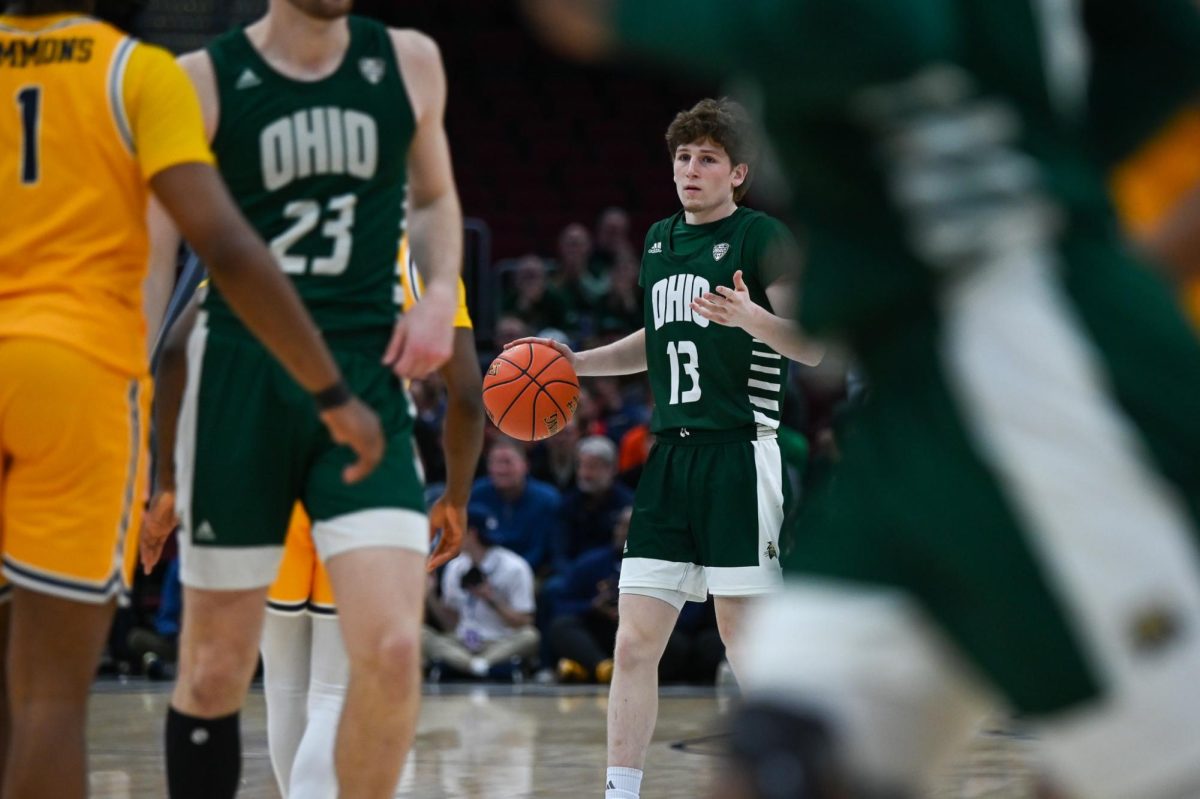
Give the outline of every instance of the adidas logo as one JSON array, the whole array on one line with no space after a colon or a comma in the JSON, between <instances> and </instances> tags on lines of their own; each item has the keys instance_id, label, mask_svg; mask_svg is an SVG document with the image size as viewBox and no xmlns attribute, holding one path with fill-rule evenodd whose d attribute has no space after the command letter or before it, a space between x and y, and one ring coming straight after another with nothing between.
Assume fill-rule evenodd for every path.
<instances>
[{"instance_id":1,"label":"adidas logo","mask_svg":"<svg viewBox=\"0 0 1200 799\"><path fill-rule=\"evenodd\" d=\"M615 786L613 782L612 780L608 781L606 786L606 790L615 790Z\"/></svg>"},{"instance_id":2,"label":"adidas logo","mask_svg":"<svg viewBox=\"0 0 1200 799\"><path fill-rule=\"evenodd\" d=\"M260 78L250 69L246 68L240 75L235 84L235 89L240 90L259 86L262 82Z\"/></svg>"},{"instance_id":3,"label":"adidas logo","mask_svg":"<svg viewBox=\"0 0 1200 799\"><path fill-rule=\"evenodd\" d=\"M662 251L662 242L655 242L648 251L648 254L660 254Z\"/></svg>"},{"instance_id":4,"label":"adidas logo","mask_svg":"<svg viewBox=\"0 0 1200 799\"><path fill-rule=\"evenodd\" d=\"M206 520L201 522L194 535L195 540L204 541L212 541L216 539L215 533L210 523Z\"/></svg>"}]
</instances>

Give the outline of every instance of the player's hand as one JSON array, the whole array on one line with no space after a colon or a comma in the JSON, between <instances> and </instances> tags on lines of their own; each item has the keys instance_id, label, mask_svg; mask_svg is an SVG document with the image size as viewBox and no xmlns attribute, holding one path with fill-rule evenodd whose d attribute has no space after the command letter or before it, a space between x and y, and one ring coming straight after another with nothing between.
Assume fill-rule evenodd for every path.
<instances>
[{"instance_id":1,"label":"player's hand","mask_svg":"<svg viewBox=\"0 0 1200 799\"><path fill-rule=\"evenodd\" d=\"M391 368L398 377L411 379L424 377L435 371L448 361L452 353L453 345L454 317L456 312L456 297L427 294L397 320L392 337L385 351L383 363Z\"/></svg>"},{"instance_id":2,"label":"player's hand","mask_svg":"<svg viewBox=\"0 0 1200 799\"><path fill-rule=\"evenodd\" d=\"M733 276L734 287L717 286L714 292L707 292L695 298L691 304L692 310L709 320L725 326L744 328L753 323L755 316L762 310L751 298L743 279L742 270L737 270Z\"/></svg>"},{"instance_id":3,"label":"player's hand","mask_svg":"<svg viewBox=\"0 0 1200 799\"><path fill-rule=\"evenodd\" d=\"M429 513L430 535L432 540L437 530L441 529L441 537L436 548L429 556L427 563L427 572L432 572L451 559L459 553L467 520L467 510L465 506L451 505L444 495L432 505Z\"/></svg>"},{"instance_id":4,"label":"player's hand","mask_svg":"<svg viewBox=\"0 0 1200 799\"><path fill-rule=\"evenodd\" d=\"M139 545L140 560L145 574L149 574L158 562L163 548L170 535L176 528L178 521L175 511L175 495L173 491L161 491L154 494L144 515L140 532Z\"/></svg>"},{"instance_id":5,"label":"player's hand","mask_svg":"<svg viewBox=\"0 0 1200 799\"><path fill-rule=\"evenodd\" d=\"M384 448L383 434L380 422L375 412L356 397L352 397L349 401L335 408L321 412L320 417L335 442L348 447L357 455L357 460L343 470L343 480L347 483L355 483L367 477L382 459Z\"/></svg>"},{"instance_id":6,"label":"player's hand","mask_svg":"<svg viewBox=\"0 0 1200 799\"><path fill-rule=\"evenodd\" d=\"M534 337L524 337L507 343L504 347L505 351L516 346L524 344L541 344L551 347L561 354L568 362L574 371L576 368L576 363L577 355L566 345L553 339Z\"/></svg>"}]
</instances>

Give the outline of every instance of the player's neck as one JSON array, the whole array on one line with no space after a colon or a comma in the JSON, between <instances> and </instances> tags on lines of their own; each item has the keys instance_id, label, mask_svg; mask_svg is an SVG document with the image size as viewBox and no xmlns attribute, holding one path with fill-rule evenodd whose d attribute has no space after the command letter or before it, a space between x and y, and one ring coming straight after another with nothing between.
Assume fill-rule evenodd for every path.
<instances>
[{"instance_id":1,"label":"player's neck","mask_svg":"<svg viewBox=\"0 0 1200 799\"><path fill-rule=\"evenodd\" d=\"M706 209L694 212L685 210L685 223L691 225L700 225L720 221L732 215L738 208L737 204L731 198L728 202Z\"/></svg>"},{"instance_id":2,"label":"player's neck","mask_svg":"<svg viewBox=\"0 0 1200 799\"><path fill-rule=\"evenodd\" d=\"M329 76L339 68L349 44L350 34L347 18L343 17L335 20L321 20L305 14L288 3L273 3L268 14L247 28L246 33L253 45L271 66L285 76L302 81L319 80Z\"/></svg>"}]
</instances>

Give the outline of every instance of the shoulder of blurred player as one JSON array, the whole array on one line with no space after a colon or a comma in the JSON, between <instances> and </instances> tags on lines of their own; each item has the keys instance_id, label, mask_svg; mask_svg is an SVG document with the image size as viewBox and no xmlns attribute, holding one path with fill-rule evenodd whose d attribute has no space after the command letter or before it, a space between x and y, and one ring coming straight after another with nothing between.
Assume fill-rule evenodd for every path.
<instances>
[{"instance_id":1,"label":"shoulder of blurred player","mask_svg":"<svg viewBox=\"0 0 1200 799\"><path fill-rule=\"evenodd\" d=\"M215 135L219 119L219 97L214 66L207 51L202 49L181 54L176 61L183 69L193 84L200 102L207 139L211 142Z\"/></svg>"},{"instance_id":2,"label":"shoulder of blurred player","mask_svg":"<svg viewBox=\"0 0 1200 799\"><path fill-rule=\"evenodd\" d=\"M439 116L444 107L447 87L440 49L431 37L414 29L388 29L402 71L402 75L416 119L420 121L432 112Z\"/></svg>"}]
</instances>

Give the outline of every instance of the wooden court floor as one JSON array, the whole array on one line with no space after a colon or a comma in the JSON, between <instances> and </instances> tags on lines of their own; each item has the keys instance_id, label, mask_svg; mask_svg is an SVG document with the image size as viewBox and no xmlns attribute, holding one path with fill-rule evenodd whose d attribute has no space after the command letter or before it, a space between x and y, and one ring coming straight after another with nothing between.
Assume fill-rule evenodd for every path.
<instances>
[{"instance_id":1,"label":"wooden court floor","mask_svg":"<svg viewBox=\"0 0 1200 799\"><path fill-rule=\"evenodd\" d=\"M603 796L606 695L596 688L567 689L532 686L442 686L425 694L415 746L404 771L397 797L428 799L518 799L529 797L596 799ZM161 737L169 684L100 682L93 692L88 725L92 799L148 799L165 796ZM641 795L647 799L706 799L713 776L722 765L716 735L732 701L707 689L667 689L660 703L660 714ZM942 779L932 795L937 799L1022 799L1032 794L1026 765L1029 743L1009 735L981 734L971 752ZM242 718L244 764L240 799L279 799L267 755L264 705L261 690L254 690Z\"/></svg>"}]
</instances>

